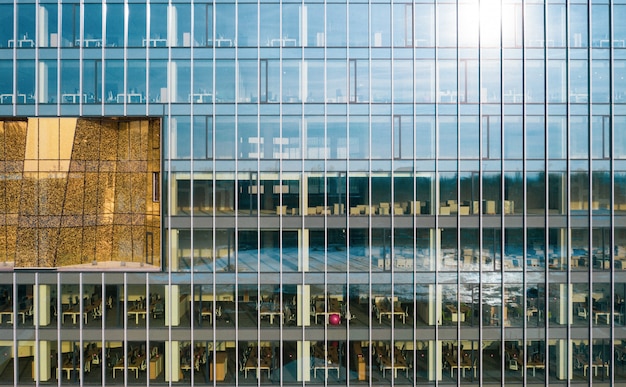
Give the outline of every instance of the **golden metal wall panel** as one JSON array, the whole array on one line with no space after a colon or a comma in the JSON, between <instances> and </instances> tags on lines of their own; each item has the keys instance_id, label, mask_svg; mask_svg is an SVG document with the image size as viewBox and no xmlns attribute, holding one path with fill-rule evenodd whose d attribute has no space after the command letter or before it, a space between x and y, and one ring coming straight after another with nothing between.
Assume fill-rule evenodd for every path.
<instances>
[{"instance_id":1,"label":"golden metal wall panel","mask_svg":"<svg viewBox=\"0 0 626 387\"><path fill-rule=\"evenodd\" d=\"M84 263L91 262L93 259L95 250L99 248L97 243L98 237L97 233L98 229L97 225L93 224L87 224L83 227L82 244L82 255L88 258L83 258Z\"/></svg>"},{"instance_id":2,"label":"golden metal wall panel","mask_svg":"<svg viewBox=\"0 0 626 387\"><path fill-rule=\"evenodd\" d=\"M84 205L83 201L84 197L84 174L80 173L69 173L68 175L65 193L65 198L63 210L63 215L82 215L84 210Z\"/></svg>"},{"instance_id":3,"label":"golden metal wall panel","mask_svg":"<svg viewBox=\"0 0 626 387\"><path fill-rule=\"evenodd\" d=\"M84 120L78 120L76 131L74 138L74 143L72 157L73 160L99 160L99 130L96 126L98 121Z\"/></svg>"},{"instance_id":4,"label":"golden metal wall panel","mask_svg":"<svg viewBox=\"0 0 626 387\"><path fill-rule=\"evenodd\" d=\"M20 192L19 201L20 199L18 212L23 216L34 216L38 214L37 208L38 202L38 196L39 194L37 181L30 174L30 178L25 176L24 177L21 182L22 183Z\"/></svg>"},{"instance_id":5,"label":"golden metal wall panel","mask_svg":"<svg viewBox=\"0 0 626 387\"><path fill-rule=\"evenodd\" d=\"M59 178L43 178L38 181L39 194L38 195L38 210L39 214L62 214L65 200L65 189L67 185L67 180Z\"/></svg>"},{"instance_id":6,"label":"golden metal wall panel","mask_svg":"<svg viewBox=\"0 0 626 387\"><path fill-rule=\"evenodd\" d=\"M97 210L98 194L98 189L99 175L96 173L84 173L84 184L83 213L88 214L95 214Z\"/></svg>"},{"instance_id":7,"label":"golden metal wall panel","mask_svg":"<svg viewBox=\"0 0 626 387\"><path fill-rule=\"evenodd\" d=\"M108 261L112 259L112 244L113 226L109 224L110 225L99 225L96 230L96 247L94 253L94 258L98 261Z\"/></svg>"},{"instance_id":8,"label":"golden metal wall panel","mask_svg":"<svg viewBox=\"0 0 626 387\"><path fill-rule=\"evenodd\" d=\"M110 121L103 121L100 127L100 140L99 159L101 163L108 161L117 161L117 144L118 140L119 130L117 123Z\"/></svg>"},{"instance_id":9,"label":"golden metal wall panel","mask_svg":"<svg viewBox=\"0 0 626 387\"><path fill-rule=\"evenodd\" d=\"M100 262L130 262L160 266L160 204L154 199L152 175L156 172L160 177L160 120L69 119L61 118L32 119L25 121L0 121L0 194L0 261L11 262L20 267L47 267L85 265Z\"/></svg>"},{"instance_id":10,"label":"golden metal wall panel","mask_svg":"<svg viewBox=\"0 0 626 387\"><path fill-rule=\"evenodd\" d=\"M5 153L4 160L17 161L23 162L24 158L26 143L26 135L27 127L25 121L4 121Z\"/></svg>"},{"instance_id":11,"label":"golden metal wall panel","mask_svg":"<svg viewBox=\"0 0 626 387\"><path fill-rule=\"evenodd\" d=\"M59 243L58 244L56 266L68 266L78 264L81 256L83 253L83 249L88 250L83 239L83 228L79 227L71 228L67 227L65 228L61 228L58 238Z\"/></svg>"},{"instance_id":12,"label":"golden metal wall panel","mask_svg":"<svg viewBox=\"0 0 626 387\"><path fill-rule=\"evenodd\" d=\"M24 267L31 267L38 266L38 250L36 242L38 240L36 235L37 231L36 227L28 227L20 225L17 230L15 257L15 266Z\"/></svg>"}]
</instances>

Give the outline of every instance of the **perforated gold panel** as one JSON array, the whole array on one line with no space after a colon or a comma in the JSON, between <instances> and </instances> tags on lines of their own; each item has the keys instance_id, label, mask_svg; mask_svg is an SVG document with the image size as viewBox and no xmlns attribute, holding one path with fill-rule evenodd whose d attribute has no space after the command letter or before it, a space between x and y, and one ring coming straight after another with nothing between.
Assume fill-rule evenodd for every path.
<instances>
[{"instance_id":1,"label":"perforated gold panel","mask_svg":"<svg viewBox=\"0 0 626 387\"><path fill-rule=\"evenodd\" d=\"M160 121L155 119L136 120L49 118L40 118L18 121L0 121L0 261L18 267L63 267L106 263L111 266L123 265L127 267L149 265L160 267L160 193L152 191L160 186Z\"/></svg>"}]
</instances>

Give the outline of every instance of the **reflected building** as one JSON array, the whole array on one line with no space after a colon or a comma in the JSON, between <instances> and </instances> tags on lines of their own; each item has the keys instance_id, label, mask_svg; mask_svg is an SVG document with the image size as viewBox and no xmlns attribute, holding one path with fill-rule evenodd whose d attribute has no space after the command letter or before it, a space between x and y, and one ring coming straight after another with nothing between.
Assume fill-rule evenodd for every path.
<instances>
[{"instance_id":1,"label":"reflected building","mask_svg":"<svg viewBox=\"0 0 626 387\"><path fill-rule=\"evenodd\" d=\"M207 0L23 0L0 3L0 334L0 384L15 385L485 385L618 385L626 382L626 36L626 3L620 0L592 2L485 0L382 2L215 2Z\"/></svg>"}]
</instances>

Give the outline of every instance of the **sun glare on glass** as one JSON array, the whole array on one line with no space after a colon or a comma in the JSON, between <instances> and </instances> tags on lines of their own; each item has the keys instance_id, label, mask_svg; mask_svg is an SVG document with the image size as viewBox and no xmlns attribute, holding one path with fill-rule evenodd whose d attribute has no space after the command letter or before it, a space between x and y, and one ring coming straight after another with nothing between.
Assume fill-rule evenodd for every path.
<instances>
[{"instance_id":1,"label":"sun glare on glass","mask_svg":"<svg viewBox=\"0 0 626 387\"><path fill-rule=\"evenodd\" d=\"M496 47L500 45L501 27L501 0L482 0L459 5L459 45L466 47L477 46L480 35L480 43L481 47Z\"/></svg>"}]
</instances>

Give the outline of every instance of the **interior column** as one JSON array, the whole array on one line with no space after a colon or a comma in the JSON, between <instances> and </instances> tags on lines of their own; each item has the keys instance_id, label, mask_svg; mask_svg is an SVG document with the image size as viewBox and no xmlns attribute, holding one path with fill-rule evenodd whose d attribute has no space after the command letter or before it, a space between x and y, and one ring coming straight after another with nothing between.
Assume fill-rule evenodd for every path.
<instances>
[{"instance_id":1,"label":"interior column","mask_svg":"<svg viewBox=\"0 0 626 387\"><path fill-rule=\"evenodd\" d=\"M179 264L178 250L179 250L178 246L179 242L178 240L179 236L179 230L173 229L169 231L169 254L170 260L169 264L173 271L178 270Z\"/></svg>"},{"instance_id":2,"label":"interior column","mask_svg":"<svg viewBox=\"0 0 626 387\"><path fill-rule=\"evenodd\" d=\"M165 326L180 326L180 302L179 304L180 292L179 285L165 285Z\"/></svg>"},{"instance_id":3,"label":"interior column","mask_svg":"<svg viewBox=\"0 0 626 387\"><path fill-rule=\"evenodd\" d=\"M310 292L310 285L297 285L297 326L309 326L311 317L310 312L311 299Z\"/></svg>"},{"instance_id":4,"label":"interior column","mask_svg":"<svg viewBox=\"0 0 626 387\"><path fill-rule=\"evenodd\" d=\"M567 340L557 340L555 348L556 355L556 359L555 370L557 379L562 380L568 379L572 379L572 368L573 364L572 351L572 343Z\"/></svg>"},{"instance_id":5,"label":"interior column","mask_svg":"<svg viewBox=\"0 0 626 387\"><path fill-rule=\"evenodd\" d=\"M177 382L181 379L180 360L180 345L178 341L166 342L165 349L165 381Z\"/></svg>"},{"instance_id":6,"label":"interior column","mask_svg":"<svg viewBox=\"0 0 626 387\"><path fill-rule=\"evenodd\" d=\"M39 346L32 366L33 378L34 381L43 382L49 381L51 377L51 346L49 341L39 341Z\"/></svg>"},{"instance_id":7,"label":"interior column","mask_svg":"<svg viewBox=\"0 0 626 387\"><path fill-rule=\"evenodd\" d=\"M442 289L441 285L430 284L428 287L428 302L427 309L425 315L427 316L428 324L431 325L440 325L442 321L442 301L441 297Z\"/></svg>"},{"instance_id":8,"label":"interior column","mask_svg":"<svg viewBox=\"0 0 626 387\"><path fill-rule=\"evenodd\" d=\"M429 381L442 380L442 342L438 341L430 340L428 347L428 377Z\"/></svg>"},{"instance_id":9,"label":"interior column","mask_svg":"<svg viewBox=\"0 0 626 387\"><path fill-rule=\"evenodd\" d=\"M298 229L298 270L301 272L309 272L309 229Z\"/></svg>"},{"instance_id":10,"label":"interior column","mask_svg":"<svg viewBox=\"0 0 626 387\"><path fill-rule=\"evenodd\" d=\"M307 215L308 209L308 176L305 172L302 176L302 177L300 181L300 208L299 213L302 215Z\"/></svg>"},{"instance_id":11,"label":"interior column","mask_svg":"<svg viewBox=\"0 0 626 387\"><path fill-rule=\"evenodd\" d=\"M51 297L51 290L49 285L35 285L33 291L34 297L33 304L36 313L34 319L36 325L41 326L48 326L51 320L50 311L51 305L50 301Z\"/></svg>"},{"instance_id":12,"label":"interior column","mask_svg":"<svg viewBox=\"0 0 626 387\"><path fill-rule=\"evenodd\" d=\"M442 257L441 244L441 229L437 228L435 229L430 229L430 235L429 242L430 240L429 249L429 262L427 266L428 270L433 271L435 270L438 263Z\"/></svg>"},{"instance_id":13,"label":"interior column","mask_svg":"<svg viewBox=\"0 0 626 387\"><path fill-rule=\"evenodd\" d=\"M311 377L311 350L309 341L297 341L297 381L310 381Z\"/></svg>"}]
</instances>

